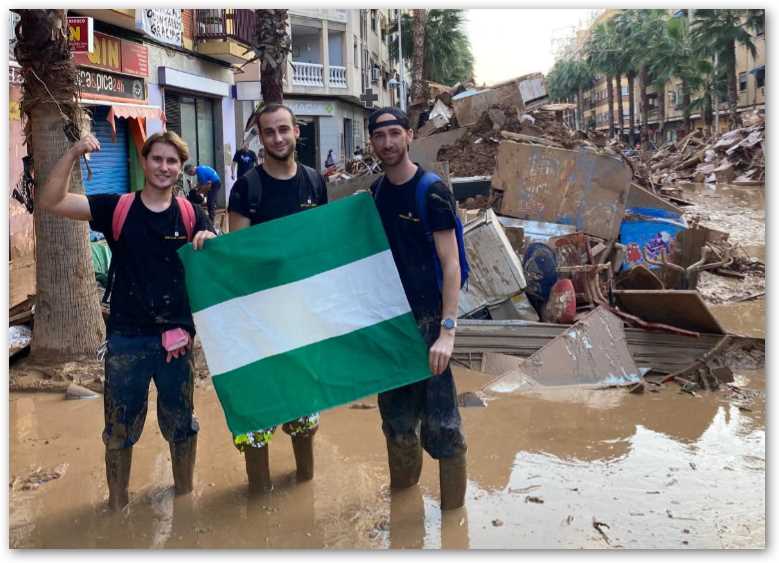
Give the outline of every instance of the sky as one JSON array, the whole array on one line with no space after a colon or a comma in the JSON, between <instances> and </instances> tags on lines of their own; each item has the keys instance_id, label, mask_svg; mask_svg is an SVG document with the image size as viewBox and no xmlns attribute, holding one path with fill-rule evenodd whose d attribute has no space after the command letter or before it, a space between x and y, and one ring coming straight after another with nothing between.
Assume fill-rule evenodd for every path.
<instances>
[{"instance_id":1,"label":"sky","mask_svg":"<svg viewBox=\"0 0 779 563\"><path fill-rule=\"evenodd\" d=\"M533 72L547 73L554 63L552 48L552 38L572 35L574 30L587 22L593 10L581 9L467 9L466 14L467 21L465 28L470 41L473 55L476 83L489 85Z\"/></svg>"}]
</instances>

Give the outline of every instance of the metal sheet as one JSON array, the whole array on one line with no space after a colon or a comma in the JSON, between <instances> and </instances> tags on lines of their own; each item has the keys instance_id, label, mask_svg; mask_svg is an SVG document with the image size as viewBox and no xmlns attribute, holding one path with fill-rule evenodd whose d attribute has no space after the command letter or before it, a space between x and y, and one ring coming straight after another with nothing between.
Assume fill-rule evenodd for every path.
<instances>
[{"instance_id":1,"label":"metal sheet","mask_svg":"<svg viewBox=\"0 0 779 563\"><path fill-rule=\"evenodd\" d=\"M615 240L618 236L630 185L631 172L628 166L619 158L597 154L587 150L568 150L508 141L502 141L498 149L496 170L493 176L493 185L504 192L501 205L501 214L517 218L573 225L577 230L609 240Z\"/></svg>"}]
</instances>

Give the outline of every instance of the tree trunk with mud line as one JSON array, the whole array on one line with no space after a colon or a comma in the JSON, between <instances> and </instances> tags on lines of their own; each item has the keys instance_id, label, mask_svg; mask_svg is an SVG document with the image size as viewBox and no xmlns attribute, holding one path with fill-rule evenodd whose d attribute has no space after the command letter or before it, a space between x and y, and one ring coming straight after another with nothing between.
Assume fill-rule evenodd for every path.
<instances>
[{"instance_id":1,"label":"tree trunk with mud line","mask_svg":"<svg viewBox=\"0 0 779 563\"><path fill-rule=\"evenodd\" d=\"M36 281L37 287L35 319L31 349L32 359L41 360L55 359L64 360L92 357L105 336L105 331L90 251L87 223L53 216L35 205L34 224L36 240ZM39 190L45 183L51 170L57 161L70 147L73 140L65 135L66 122L71 124L71 135L75 135L85 116L76 101L76 68L70 55L66 31L66 14L64 10L18 10L21 19L16 29L17 44L15 52L24 80L21 109L26 118L25 133L29 153L33 156L36 185ZM74 166L70 188L71 193L84 194L80 166Z\"/></svg>"}]
</instances>

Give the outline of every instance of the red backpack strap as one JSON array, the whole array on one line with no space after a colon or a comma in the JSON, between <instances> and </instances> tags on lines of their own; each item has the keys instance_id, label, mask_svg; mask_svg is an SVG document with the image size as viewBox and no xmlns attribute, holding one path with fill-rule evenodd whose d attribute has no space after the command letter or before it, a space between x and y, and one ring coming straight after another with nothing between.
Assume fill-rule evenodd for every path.
<instances>
[{"instance_id":1,"label":"red backpack strap","mask_svg":"<svg viewBox=\"0 0 779 563\"><path fill-rule=\"evenodd\" d=\"M177 196L176 199L179 209L187 234L187 240L191 242L196 220L194 207L191 202L182 196Z\"/></svg>"},{"instance_id":2,"label":"red backpack strap","mask_svg":"<svg viewBox=\"0 0 779 563\"><path fill-rule=\"evenodd\" d=\"M116 241L120 238L123 227L124 224L135 197L135 192L129 192L121 195L113 213L112 220L112 236L114 241Z\"/></svg>"}]
</instances>

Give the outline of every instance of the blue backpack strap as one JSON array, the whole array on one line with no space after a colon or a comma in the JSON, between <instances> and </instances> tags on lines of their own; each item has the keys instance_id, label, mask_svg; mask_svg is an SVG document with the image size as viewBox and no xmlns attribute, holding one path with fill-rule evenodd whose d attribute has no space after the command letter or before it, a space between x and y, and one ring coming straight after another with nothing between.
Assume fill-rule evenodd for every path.
<instances>
[{"instance_id":1,"label":"blue backpack strap","mask_svg":"<svg viewBox=\"0 0 779 563\"><path fill-rule=\"evenodd\" d=\"M435 272L440 291L443 291L443 273L439 258L434 246L432 232L430 228L427 204L427 195L429 190L433 183L443 180L433 172L427 171L417 184L416 191L416 198L417 212L425 230L427 236L430 240L433 248ZM469 275L470 268L467 259L467 255L464 244L463 229L462 224L458 216L455 213L455 235L457 239L458 247L458 256L460 265L461 277L460 283L461 287L466 286Z\"/></svg>"},{"instance_id":2,"label":"blue backpack strap","mask_svg":"<svg viewBox=\"0 0 779 563\"><path fill-rule=\"evenodd\" d=\"M418 214L428 236L432 238L432 232L429 225L427 202L427 195L430 188L436 181L442 181L441 178L434 173L429 171L426 171L417 183L415 195L416 199L417 214Z\"/></svg>"},{"instance_id":3,"label":"blue backpack strap","mask_svg":"<svg viewBox=\"0 0 779 563\"><path fill-rule=\"evenodd\" d=\"M383 175L375 181L373 183L369 188L372 195L375 201L378 201L379 194L384 184L385 176Z\"/></svg>"}]
</instances>

